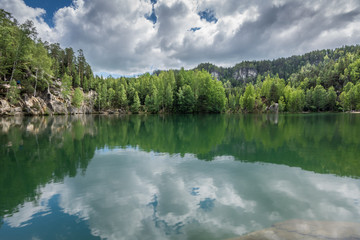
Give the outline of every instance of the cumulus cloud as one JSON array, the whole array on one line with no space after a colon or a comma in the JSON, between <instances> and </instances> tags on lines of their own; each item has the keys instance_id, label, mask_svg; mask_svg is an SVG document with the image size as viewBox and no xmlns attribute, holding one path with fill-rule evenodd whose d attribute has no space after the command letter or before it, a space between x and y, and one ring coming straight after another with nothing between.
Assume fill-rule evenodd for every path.
<instances>
[{"instance_id":1,"label":"cumulus cloud","mask_svg":"<svg viewBox=\"0 0 360 240\"><path fill-rule=\"evenodd\" d=\"M39 8L32 8L26 5L23 0L0 0L0 8L11 13L17 20L21 24L28 20L33 21L37 29L39 36L44 39L50 41L55 41L57 40L53 33L53 31L44 20L44 16L47 12L43 9Z\"/></svg>"},{"instance_id":2,"label":"cumulus cloud","mask_svg":"<svg viewBox=\"0 0 360 240\"><path fill-rule=\"evenodd\" d=\"M28 18L34 21L42 38L57 42L66 47L71 46L76 49L82 48L95 71L125 74L141 73L155 69L179 68L183 66L187 68L193 67L202 62L210 62L222 65L233 65L241 60L269 59L303 53L316 49L333 48L348 44L357 44L360 37L360 30L357 26L360 22L360 2L355 0L325 1L295 0L249 1L227 0L222 1L208 0L161 0L157 1L145 0L116 0L112 1L92 0L74 0L72 5L58 10L54 16L55 28L49 28L43 20L45 10L29 8L22 0L1 0L0 7L11 12L21 21Z\"/></svg>"}]
</instances>

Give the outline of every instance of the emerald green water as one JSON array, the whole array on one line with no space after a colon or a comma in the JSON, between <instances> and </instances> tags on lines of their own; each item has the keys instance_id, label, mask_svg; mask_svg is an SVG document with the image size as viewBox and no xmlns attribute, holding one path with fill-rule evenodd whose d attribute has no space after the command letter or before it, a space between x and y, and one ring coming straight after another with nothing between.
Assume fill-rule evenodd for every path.
<instances>
[{"instance_id":1,"label":"emerald green water","mask_svg":"<svg viewBox=\"0 0 360 240\"><path fill-rule=\"evenodd\" d=\"M150 116L71 116L19 118L0 118L0 239L221 239L235 237L270 226L274 223L294 219L360 222L360 114L307 114L303 115L198 115Z\"/></svg>"}]
</instances>

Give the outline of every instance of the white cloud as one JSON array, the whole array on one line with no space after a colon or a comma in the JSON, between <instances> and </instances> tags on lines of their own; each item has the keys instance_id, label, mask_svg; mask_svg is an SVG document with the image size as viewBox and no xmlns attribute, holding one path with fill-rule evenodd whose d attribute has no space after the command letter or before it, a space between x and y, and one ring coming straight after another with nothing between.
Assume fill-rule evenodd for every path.
<instances>
[{"instance_id":1,"label":"white cloud","mask_svg":"<svg viewBox=\"0 0 360 240\"><path fill-rule=\"evenodd\" d=\"M34 21L41 38L54 42L58 42L64 47L72 47L76 49L83 49L88 60L96 72L108 72L122 74L133 74L146 72L152 69L185 68L193 67L202 62L212 62L216 64L233 65L241 60L266 59L301 54L314 49L334 48L347 44L357 44L360 37L360 32L356 26L360 23L360 3L354 0L350 1L324 1L314 2L309 0L303 1L298 0L248 1L227 0L223 1L207 0L159 0L154 6L157 19L156 25L146 19L144 15L150 15L153 7L149 0L116 0L112 1L94 0L74 0L72 6L59 9L54 16L55 27L51 29L43 20L44 10L31 8L25 5L23 0L1 0L0 7L11 12L22 23L26 18ZM217 22L209 22L200 19L198 12L207 9L213 10ZM195 32L189 30L196 27L201 29Z\"/></svg>"},{"instance_id":2,"label":"white cloud","mask_svg":"<svg viewBox=\"0 0 360 240\"><path fill-rule=\"evenodd\" d=\"M54 36L53 30L49 27L47 23L46 24L43 18L46 12L44 9L38 8L32 8L26 5L23 0L0 0L0 8L4 9L4 10L9 12L17 19L20 24L24 23L27 19L33 21L36 27L39 36L45 40L52 41L57 41L56 36Z\"/></svg>"}]
</instances>

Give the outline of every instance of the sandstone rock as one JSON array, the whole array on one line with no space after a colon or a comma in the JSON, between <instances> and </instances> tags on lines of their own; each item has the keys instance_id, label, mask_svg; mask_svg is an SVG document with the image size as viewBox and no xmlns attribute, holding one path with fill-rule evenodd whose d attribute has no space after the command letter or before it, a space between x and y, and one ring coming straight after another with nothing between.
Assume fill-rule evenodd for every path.
<instances>
[{"instance_id":1,"label":"sandstone rock","mask_svg":"<svg viewBox=\"0 0 360 240\"><path fill-rule=\"evenodd\" d=\"M26 96L24 102L24 109L28 115L45 115L50 113L44 100L39 97L33 97L35 96L30 97L30 98Z\"/></svg>"},{"instance_id":2,"label":"sandstone rock","mask_svg":"<svg viewBox=\"0 0 360 240\"><path fill-rule=\"evenodd\" d=\"M52 113L53 114L57 114L64 115L68 113L65 100L62 99L52 94L51 93L48 101L47 104Z\"/></svg>"},{"instance_id":3,"label":"sandstone rock","mask_svg":"<svg viewBox=\"0 0 360 240\"><path fill-rule=\"evenodd\" d=\"M0 102L0 115L8 115L10 114L12 109L9 103L5 100L1 99Z\"/></svg>"},{"instance_id":4,"label":"sandstone rock","mask_svg":"<svg viewBox=\"0 0 360 240\"><path fill-rule=\"evenodd\" d=\"M279 109L279 104L277 103L275 103L273 104L267 108L267 110L274 113L278 113Z\"/></svg>"},{"instance_id":5,"label":"sandstone rock","mask_svg":"<svg viewBox=\"0 0 360 240\"><path fill-rule=\"evenodd\" d=\"M44 115L53 114L57 115L78 114L90 114L95 113L94 104L97 94L95 91L90 91L84 95L84 101L82 105L78 109L71 105L70 99L64 99L61 94L61 92L57 90L52 89L47 93L40 94L36 97L27 95L23 96L23 100L20 100L18 104L14 106L4 99L0 99L0 115L19 115L23 114L32 115Z\"/></svg>"},{"instance_id":6,"label":"sandstone rock","mask_svg":"<svg viewBox=\"0 0 360 240\"><path fill-rule=\"evenodd\" d=\"M274 224L273 227L266 229L254 232L238 238L234 238L237 240L259 240L257 239L266 240L302 240L304 239L309 240L332 239L360 239L360 223L344 222L316 221L296 220L291 220L283 222Z\"/></svg>"},{"instance_id":7,"label":"sandstone rock","mask_svg":"<svg viewBox=\"0 0 360 240\"><path fill-rule=\"evenodd\" d=\"M234 79L239 80L245 80L247 78L251 77L255 77L257 76L257 72L256 69L252 68L241 68L233 74Z\"/></svg>"}]
</instances>

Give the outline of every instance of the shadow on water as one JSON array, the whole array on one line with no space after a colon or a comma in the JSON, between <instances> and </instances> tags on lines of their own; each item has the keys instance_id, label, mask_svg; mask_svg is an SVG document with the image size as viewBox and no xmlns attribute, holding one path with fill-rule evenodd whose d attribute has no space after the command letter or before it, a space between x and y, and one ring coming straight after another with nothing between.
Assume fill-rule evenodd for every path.
<instances>
[{"instance_id":1,"label":"shadow on water","mask_svg":"<svg viewBox=\"0 0 360 240\"><path fill-rule=\"evenodd\" d=\"M20 118L0 118L0 196L7 196L0 198L0 217L17 211L17 207L26 201L36 201L39 187L51 182L62 182L65 176L72 177L79 173L84 173L89 163L98 149L113 149L133 147L148 152L161 152L183 156L187 154L194 154L198 159L210 161L219 156L230 156L239 161L280 164L320 173L327 173L356 178L360 177L359 139L360 127L360 115L340 114L311 114L307 115L200 115L140 116L67 116ZM211 206L211 202L204 203L205 208Z\"/></svg>"}]
</instances>

